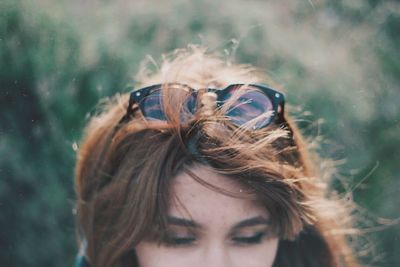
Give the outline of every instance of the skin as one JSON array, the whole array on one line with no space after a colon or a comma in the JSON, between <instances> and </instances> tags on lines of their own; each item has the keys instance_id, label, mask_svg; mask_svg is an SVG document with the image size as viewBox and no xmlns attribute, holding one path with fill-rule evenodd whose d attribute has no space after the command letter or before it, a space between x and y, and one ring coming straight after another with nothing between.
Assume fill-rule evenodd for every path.
<instances>
[{"instance_id":1,"label":"skin","mask_svg":"<svg viewBox=\"0 0 400 267\"><path fill-rule=\"evenodd\" d=\"M206 187L197 182L186 172L183 172L173 179L172 188L172 194L178 197L171 203L169 213L169 238L161 243L146 241L141 242L135 247L140 267L202 267L206 266L211 267L268 267L272 266L276 254L278 243L278 238L274 236L269 225L269 218L266 210L253 200L242 198L231 197ZM237 183L203 165L196 165L189 170L206 182L229 191L237 193L244 192Z\"/></svg>"}]
</instances>

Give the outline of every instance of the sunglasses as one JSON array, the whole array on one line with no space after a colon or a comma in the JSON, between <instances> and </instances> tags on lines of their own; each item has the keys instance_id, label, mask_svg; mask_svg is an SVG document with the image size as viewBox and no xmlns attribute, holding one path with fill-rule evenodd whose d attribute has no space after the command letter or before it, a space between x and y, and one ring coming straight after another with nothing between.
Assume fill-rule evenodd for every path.
<instances>
[{"instance_id":1,"label":"sunglasses","mask_svg":"<svg viewBox=\"0 0 400 267\"><path fill-rule=\"evenodd\" d=\"M133 106L136 102L144 117L150 121L167 121L167 116L163 107L165 91L163 88L170 90L179 90L185 98L181 111L180 118L182 123L190 121L201 107L199 96L206 92L213 92L216 96L216 109L221 111L235 126L247 128L247 125L254 130L262 129L274 122L279 124L285 121L283 116L284 112L284 96L282 93L270 88L263 84L232 84L222 89L218 88L195 89L184 84L172 83L166 84L158 84L138 89L130 88L131 90L128 108L123 120L127 119L134 113Z\"/></svg>"}]
</instances>

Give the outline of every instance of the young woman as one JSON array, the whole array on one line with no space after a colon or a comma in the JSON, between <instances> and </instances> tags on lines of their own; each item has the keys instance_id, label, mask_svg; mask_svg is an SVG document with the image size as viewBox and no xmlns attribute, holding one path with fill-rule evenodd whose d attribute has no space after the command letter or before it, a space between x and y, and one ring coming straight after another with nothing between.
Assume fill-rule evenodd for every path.
<instances>
[{"instance_id":1,"label":"young woman","mask_svg":"<svg viewBox=\"0 0 400 267\"><path fill-rule=\"evenodd\" d=\"M317 171L318 160L312 157L300 133L285 111L284 94L267 86L260 72L249 66L228 64L220 58L210 55L198 48L177 51L166 58L157 73L140 72L139 78L141 85L134 88L130 94L118 96L106 104L101 113L90 120L78 153L76 169L77 221L80 238L81 252L76 266L109 267L167 267L224 266L271 267L315 267L358 266L347 243L342 230L348 227L346 208L336 199L329 197L325 181Z\"/></svg>"}]
</instances>

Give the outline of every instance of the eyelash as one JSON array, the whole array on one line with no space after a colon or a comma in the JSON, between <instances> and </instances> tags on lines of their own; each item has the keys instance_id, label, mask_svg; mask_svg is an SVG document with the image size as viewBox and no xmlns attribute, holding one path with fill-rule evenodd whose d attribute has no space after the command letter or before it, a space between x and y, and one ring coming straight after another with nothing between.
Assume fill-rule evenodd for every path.
<instances>
[{"instance_id":1,"label":"eyelash","mask_svg":"<svg viewBox=\"0 0 400 267\"><path fill-rule=\"evenodd\" d=\"M264 238L268 236L267 232L258 232L254 234L254 235L246 237L236 237L232 238L232 241L236 244L241 246L252 245L260 244L264 239ZM197 240L196 237L178 237L168 236L161 242L163 243L167 246L174 247L184 246L188 246L193 245L196 240Z\"/></svg>"},{"instance_id":2,"label":"eyelash","mask_svg":"<svg viewBox=\"0 0 400 267\"><path fill-rule=\"evenodd\" d=\"M184 246L193 245L193 244L196 240L196 238L194 237L168 237L164 239L163 242L166 246L176 247L180 246Z\"/></svg>"},{"instance_id":3,"label":"eyelash","mask_svg":"<svg viewBox=\"0 0 400 267\"><path fill-rule=\"evenodd\" d=\"M245 237L238 237L232 238L233 241L241 245L247 245L260 244L267 235L267 233L265 232L257 232L257 233L251 236Z\"/></svg>"}]
</instances>

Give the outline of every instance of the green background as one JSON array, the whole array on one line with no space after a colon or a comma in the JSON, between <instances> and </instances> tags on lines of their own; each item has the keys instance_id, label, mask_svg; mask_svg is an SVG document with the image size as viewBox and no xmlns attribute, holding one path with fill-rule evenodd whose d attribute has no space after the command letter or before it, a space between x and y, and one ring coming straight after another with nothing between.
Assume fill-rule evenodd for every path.
<instances>
[{"instance_id":1,"label":"green background","mask_svg":"<svg viewBox=\"0 0 400 267\"><path fill-rule=\"evenodd\" d=\"M358 207L357 215L364 233L359 240L364 266L400 266L400 111L400 1L356 0L339 1L307 0L263 1L259 0L145 1L99 1L1 0L0 6L0 265L9 267L18 266L72 266L76 251L73 210L73 172L75 157L74 148L79 141L83 127L99 99L121 92L126 84L132 82L142 59L159 61L163 53L192 44L201 44L223 55L229 60L252 64L263 69L275 81L285 87L290 110L309 139L323 156L332 160L324 164L336 166L332 186L339 190L343 197L353 199Z\"/></svg>"}]
</instances>

